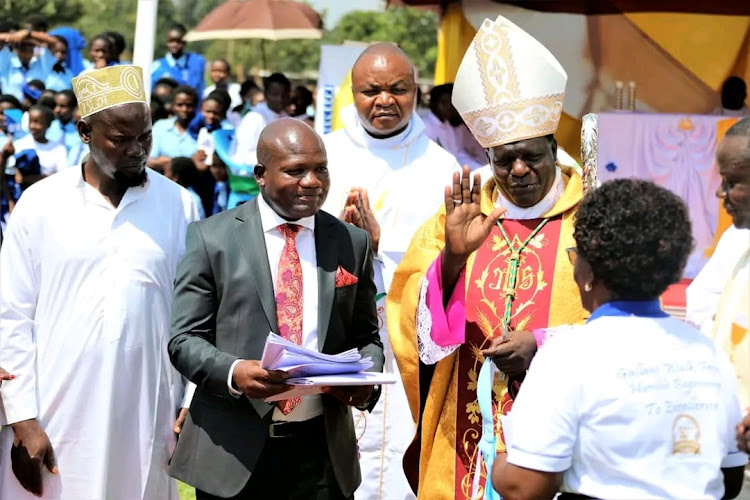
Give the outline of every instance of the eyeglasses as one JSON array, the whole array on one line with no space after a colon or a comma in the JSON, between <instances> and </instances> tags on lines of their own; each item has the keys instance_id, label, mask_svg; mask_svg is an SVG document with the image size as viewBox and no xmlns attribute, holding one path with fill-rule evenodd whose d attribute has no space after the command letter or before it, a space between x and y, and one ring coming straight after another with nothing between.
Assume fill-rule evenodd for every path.
<instances>
[{"instance_id":1,"label":"eyeglasses","mask_svg":"<svg viewBox=\"0 0 750 500\"><path fill-rule=\"evenodd\" d=\"M578 256L578 251L576 247L571 247L566 249L566 251L568 255L570 263L575 266Z\"/></svg>"}]
</instances>

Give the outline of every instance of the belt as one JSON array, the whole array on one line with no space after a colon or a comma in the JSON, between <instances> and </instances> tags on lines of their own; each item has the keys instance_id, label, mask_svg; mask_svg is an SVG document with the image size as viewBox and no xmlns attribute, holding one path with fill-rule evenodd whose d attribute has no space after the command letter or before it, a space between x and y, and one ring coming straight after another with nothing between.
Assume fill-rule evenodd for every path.
<instances>
[{"instance_id":1,"label":"belt","mask_svg":"<svg viewBox=\"0 0 750 500\"><path fill-rule=\"evenodd\" d=\"M269 426L269 438L286 438L307 435L311 432L318 431L323 427L323 416L321 415L305 421L297 421L285 422L287 421L272 422Z\"/></svg>"}]
</instances>

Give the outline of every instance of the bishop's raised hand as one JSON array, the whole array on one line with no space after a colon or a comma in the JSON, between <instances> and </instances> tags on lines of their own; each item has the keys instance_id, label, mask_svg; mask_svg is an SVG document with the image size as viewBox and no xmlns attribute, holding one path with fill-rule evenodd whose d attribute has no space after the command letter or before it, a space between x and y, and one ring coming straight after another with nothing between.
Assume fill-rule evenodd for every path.
<instances>
[{"instance_id":1,"label":"bishop's raised hand","mask_svg":"<svg viewBox=\"0 0 750 500\"><path fill-rule=\"evenodd\" d=\"M477 250L489 235L493 227L505 211L505 208L497 208L488 216L483 215L481 211L481 179L478 173L474 174L473 185L470 187L470 172L468 166L464 166L461 174L454 172L452 186L445 186L445 206L446 210L445 233L445 247L444 254L447 259L465 261L471 253Z\"/></svg>"},{"instance_id":2,"label":"bishop's raised hand","mask_svg":"<svg viewBox=\"0 0 750 500\"><path fill-rule=\"evenodd\" d=\"M473 186L469 187L470 171L468 166L464 166L462 173L454 172L452 186L445 187L445 206L446 210L445 233L445 246L442 252L442 282L444 303L447 304L462 271L470 254L478 249L489 235L500 216L505 212L504 208L495 209L488 217L481 213L481 179L478 173L474 175Z\"/></svg>"}]
</instances>

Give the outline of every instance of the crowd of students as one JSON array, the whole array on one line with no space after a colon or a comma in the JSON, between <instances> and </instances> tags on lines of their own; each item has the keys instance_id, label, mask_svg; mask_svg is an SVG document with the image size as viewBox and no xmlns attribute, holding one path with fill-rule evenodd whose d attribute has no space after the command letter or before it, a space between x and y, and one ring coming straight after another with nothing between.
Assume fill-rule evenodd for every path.
<instances>
[{"instance_id":1,"label":"crowd of students","mask_svg":"<svg viewBox=\"0 0 750 500\"><path fill-rule=\"evenodd\" d=\"M220 59L207 63L203 55L186 51L185 27L176 23L168 32L166 40L167 53L153 63L151 76L152 151L148 166L186 187L199 201L199 210L205 216L233 207L257 193L251 175L257 136L265 125L280 117L292 116L311 121L313 113L313 93L302 85L293 90L291 83L283 74L277 73L265 78L262 89L252 77L240 84L232 81L232 68L228 61ZM126 63L120 59L126 48L124 36L116 31L105 31L86 40L79 31L66 26L49 30L49 22L42 15L33 15L20 24L12 20L0 22L0 187L0 224L4 224L24 190L37 181L66 167L80 164L89 147L81 141L76 125L80 117L75 96L71 89L72 79L91 70ZM225 146L217 152L214 143L214 131L224 131L219 143Z\"/></svg>"}]
</instances>

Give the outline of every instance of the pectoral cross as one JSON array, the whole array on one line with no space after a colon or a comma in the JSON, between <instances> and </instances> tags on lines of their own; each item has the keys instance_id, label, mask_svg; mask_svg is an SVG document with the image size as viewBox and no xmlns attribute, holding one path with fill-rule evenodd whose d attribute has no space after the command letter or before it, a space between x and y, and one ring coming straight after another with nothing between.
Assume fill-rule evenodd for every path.
<instances>
[{"instance_id":1,"label":"pectoral cross","mask_svg":"<svg viewBox=\"0 0 750 500\"><path fill-rule=\"evenodd\" d=\"M518 272L521 258L521 254L525 249L530 241L534 238L549 220L545 218L540 223L522 243L516 249L499 221L497 223L506 244L511 252L507 274L507 285L503 292L505 296L505 308L503 318L504 333L510 330L510 325L512 313L512 303L515 298L518 285Z\"/></svg>"}]
</instances>

